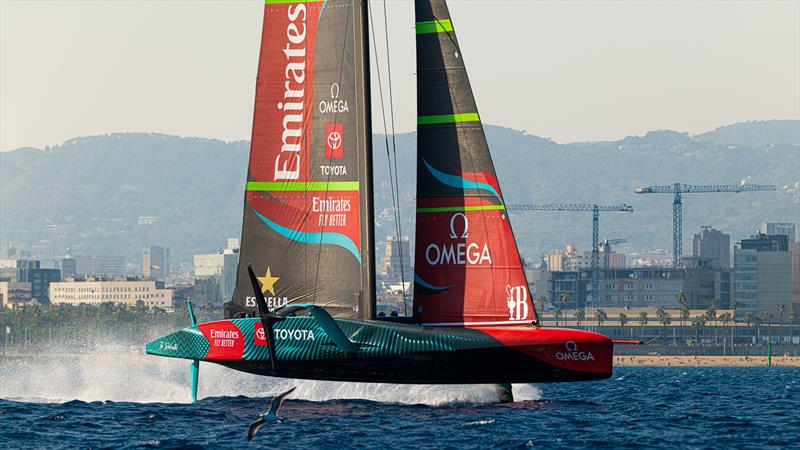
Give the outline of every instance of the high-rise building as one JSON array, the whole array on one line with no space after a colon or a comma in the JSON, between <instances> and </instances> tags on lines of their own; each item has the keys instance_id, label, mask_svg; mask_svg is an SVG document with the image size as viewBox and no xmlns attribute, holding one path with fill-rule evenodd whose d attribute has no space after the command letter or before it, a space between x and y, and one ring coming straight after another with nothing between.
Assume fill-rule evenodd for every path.
<instances>
[{"instance_id":1,"label":"high-rise building","mask_svg":"<svg viewBox=\"0 0 800 450\"><path fill-rule=\"evenodd\" d=\"M580 251L575 244L568 244L563 251L552 252L546 255L546 260L549 270L554 271L578 271L591 269L592 251ZM610 269L621 268L627 267L627 258L625 254L617 253L612 250L609 254L608 263ZM605 258L604 251L605 247L601 247L599 255L599 268L604 270Z\"/></svg>"},{"instance_id":2,"label":"high-rise building","mask_svg":"<svg viewBox=\"0 0 800 450\"><path fill-rule=\"evenodd\" d=\"M169 277L170 273L170 248L151 245L150 247L143 250L143 273L145 278L156 280L159 279L163 280Z\"/></svg>"},{"instance_id":3,"label":"high-rise building","mask_svg":"<svg viewBox=\"0 0 800 450\"><path fill-rule=\"evenodd\" d=\"M119 255L105 255L103 256L97 256L95 260L96 264L94 275L107 276L125 276L127 273L127 262L125 256Z\"/></svg>"},{"instance_id":4,"label":"high-rise building","mask_svg":"<svg viewBox=\"0 0 800 450\"><path fill-rule=\"evenodd\" d=\"M799 257L795 254L800 251L796 243L790 240L789 232L781 234L757 234L736 244L734 249L735 297L741 305L740 311L758 315L766 311L777 317L779 304L790 308L800 302L795 298L797 290L795 285L798 281L797 266L794 262Z\"/></svg>"},{"instance_id":5,"label":"high-rise building","mask_svg":"<svg viewBox=\"0 0 800 450\"><path fill-rule=\"evenodd\" d=\"M235 248L231 248L230 246L223 251L223 267L221 288L223 301L230 301L233 297L233 293L235 288L238 270L239 254L238 240L237 239Z\"/></svg>"},{"instance_id":6,"label":"high-rise building","mask_svg":"<svg viewBox=\"0 0 800 450\"><path fill-rule=\"evenodd\" d=\"M0 281L13 282L17 281L17 261L14 259L0 259Z\"/></svg>"},{"instance_id":7,"label":"high-rise building","mask_svg":"<svg viewBox=\"0 0 800 450\"><path fill-rule=\"evenodd\" d=\"M223 301L221 294L220 277L205 277L201 278L196 278L194 287L192 300L195 304L202 305L221 305Z\"/></svg>"},{"instance_id":8,"label":"high-rise building","mask_svg":"<svg viewBox=\"0 0 800 450\"><path fill-rule=\"evenodd\" d=\"M796 242L796 228L794 223L767 223L761 223L760 226L759 234L770 235L783 235L787 236L789 242Z\"/></svg>"},{"instance_id":9,"label":"high-rise building","mask_svg":"<svg viewBox=\"0 0 800 450\"><path fill-rule=\"evenodd\" d=\"M77 274L77 264L75 259L69 256L68 256L61 259L61 273L63 278L70 277L75 277Z\"/></svg>"},{"instance_id":10,"label":"high-rise building","mask_svg":"<svg viewBox=\"0 0 800 450\"><path fill-rule=\"evenodd\" d=\"M31 283L31 292L32 298L41 304L50 304L49 293L49 289L50 283L60 281L61 277L61 273L59 269L49 269L41 268L38 260L18 260L17 273L17 281Z\"/></svg>"},{"instance_id":11,"label":"high-rise building","mask_svg":"<svg viewBox=\"0 0 800 450\"><path fill-rule=\"evenodd\" d=\"M407 281L413 278L411 275L411 264L409 240L407 236L399 239L395 236L389 236L386 240L386 247L383 262L380 273L384 281L388 283L400 283L402 277Z\"/></svg>"},{"instance_id":12,"label":"high-rise building","mask_svg":"<svg viewBox=\"0 0 800 450\"><path fill-rule=\"evenodd\" d=\"M75 266L74 275L68 276L85 277L123 277L127 275L127 261L125 256L119 255L103 255L99 256L87 255L77 255L73 257ZM62 273L63 277L69 275Z\"/></svg>"},{"instance_id":13,"label":"high-rise building","mask_svg":"<svg viewBox=\"0 0 800 450\"><path fill-rule=\"evenodd\" d=\"M224 255L221 253L212 253L208 254L200 254L194 255L194 272L195 278L201 278L215 276L221 276L223 271L224 261Z\"/></svg>"},{"instance_id":14,"label":"high-rise building","mask_svg":"<svg viewBox=\"0 0 800 450\"><path fill-rule=\"evenodd\" d=\"M718 268L727 268L731 267L730 254L730 235L709 227L705 226L701 228L700 232L695 234L693 240L693 258L699 261L705 262L707 267Z\"/></svg>"},{"instance_id":15,"label":"high-rise building","mask_svg":"<svg viewBox=\"0 0 800 450\"><path fill-rule=\"evenodd\" d=\"M214 278L213 285L217 286L219 290L219 296L223 302L232 298L236 282L239 254L238 239L228 239L228 247L219 253L203 254L194 255L194 268L195 284L196 284L208 278ZM195 293L195 298L199 293L206 303L214 303L218 300L216 296L211 297L205 293L204 289L209 289L210 282L205 282Z\"/></svg>"},{"instance_id":16,"label":"high-rise building","mask_svg":"<svg viewBox=\"0 0 800 450\"><path fill-rule=\"evenodd\" d=\"M94 274L96 270L96 261L93 255L76 255L72 258L74 258L76 266L75 272L77 277L83 277L90 276Z\"/></svg>"}]
</instances>

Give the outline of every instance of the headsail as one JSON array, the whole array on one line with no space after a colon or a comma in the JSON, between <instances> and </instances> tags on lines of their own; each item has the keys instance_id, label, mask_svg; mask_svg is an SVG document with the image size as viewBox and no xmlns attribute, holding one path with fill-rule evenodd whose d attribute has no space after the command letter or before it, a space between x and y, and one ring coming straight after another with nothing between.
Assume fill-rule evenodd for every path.
<instances>
[{"instance_id":1,"label":"headsail","mask_svg":"<svg viewBox=\"0 0 800 450\"><path fill-rule=\"evenodd\" d=\"M323 306L334 315L353 317L370 317L374 301L371 286L372 257L371 226L371 162L367 155L371 131L369 124L368 85L364 46L366 41L362 0L266 0L256 91L253 129L245 198L239 270L233 299L225 305L226 318L257 310L246 269L247 263L252 264L271 309L295 301Z\"/></svg>"},{"instance_id":2,"label":"headsail","mask_svg":"<svg viewBox=\"0 0 800 450\"><path fill-rule=\"evenodd\" d=\"M416 14L418 135L416 240L415 263L414 313L421 323L448 325L498 325L536 322L536 315L482 126L447 6L444 0L416 0Z\"/></svg>"}]
</instances>

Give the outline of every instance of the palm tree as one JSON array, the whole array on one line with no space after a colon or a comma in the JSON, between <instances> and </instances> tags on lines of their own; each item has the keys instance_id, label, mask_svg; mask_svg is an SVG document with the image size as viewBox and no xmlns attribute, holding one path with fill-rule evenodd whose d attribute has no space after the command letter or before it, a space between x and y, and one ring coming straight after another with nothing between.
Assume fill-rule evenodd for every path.
<instances>
[{"instance_id":1,"label":"palm tree","mask_svg":"<svg viewBox=\"0 0 800 450\"><path fill-rule=\"evenodd\" d=\"M620 313L618 317L619 322L621 327L623 327L627 325L628 319L627 315L623 313Z\"/></svg>"},{"instance_id":2,"label":"palm tree","mask_svg":"<svg viewBox=\"0 0 800 450\"><path fill-rule=\"evenodd\" d=\"M731 299L729 305L730 303L730 307L733 311L732 316L735 322L737 309L741 304L741 303L735 299Z\"/></svg>"},{"instance_id":3,"label":"palm tree","mask_svg":"<svg viewBox=\"0 0 800 450\"><path fill-rule=\"evenodd\" d=\"M700 328L705 325L706 320L706 316L704 315L700 315L702 316L696 316L691 319L692 324L695 328L696 338L696 343L698 346L700 342L699 340Z\"/></svg>"},{"instance_id":4,"label":"palm tree","mask_svg":"<svg viewBox=\"0 0 800 450\"><path fill-rule=\"evenodd\" d=\"M640 335L643 340L643 334L643 328L648 322L648 316L646 311L641 311L638 316L638 320L640 324Z\"/></svg>"},{"instance_id":5,"label":"palm tree","mask_svg":"<svg viewBox=\"0 0 800 450\"><path fill-rule=\"evenodd\" d=\"M713 321L715 340L715 344L719 343L718 342L717 337L717 309L719 305L719 300L715 298L711 301L710 305L707 309L706 316L709 320Z\"/></svg>"},{"instance_id":6,"label":"palm tree","mask_svg":"<svg viewBox=\"0 0 800 450\"><path fill-rule=\"evenodd\" d=\"M660 323L663 327L663 339L666 345L666 328L671 322L671 315L662 308L659 308L661 314L657 313L658 319Z\"/></svg>"},{"instance_id":7,"label":"palm tree","mask_svg":"<svg viewBox=\"0 0 800 450\"><path fill-rule=\"evenodd\" d=\"M540 296L537 300L539 307L539 309L543 314L544 312L548 302L548 300L546 296Z\"/></svg>"},{"instance_id":8,"label":"palm tree","mask_svg":"<svg viewBox=\"0 0 800 450\"><path fill-rule=\"evenodd\" d=\"M684 306L688 306L686 300L685 292L681 291L676 295L676 300L679 306L683 307Z\"/></svg>"},{"instance_id":9,"label":"palm tree","mask_svg":"<svg viewBox=\"0 0 800 450\"><path fill-rule=\"evenodd\" d=\"M771 312L767 311L762 311L761 316L762 321L767 323L767 327L768 335L768 342L771 342L771 321L773 317Z\"/></svg>"},{"instance_id":10,"label":"palm tree","mask_svg":"<svg viewBox=\"0 0 800 450\"><path fill-rule=\"evenodd\" d=\"M791 311L788 316L789 326L790 324L789 337L789 343L792 343L794 333L793 332L794 324L796 323L797 317L796 312L792 311Z\"/></svg>"},{"instance_id":11,"label":"palm tree","mask_svg":"<svg viewBox=\"0 0 800 450\"><path fill-rule=\"evenodd\" d=\"M607 313L603 310L598 308L595 312L595 319L597 322L599 327L602 327L604 322L608 319Z\"/></svg>"},{"instance_id":12,"label":"palm tree","mask_svg":"<svg viewBox=\"0 0 800 450\"><path fill-rule=\"evenodd\" d=\"M754 322L754 318L752 314L750 312L746 312L743 317L748 329L749 330Z\"/></svg>"},{"instance_id":13,"label":"palm tree","mask_svg":"<svg viewBox=\"0 0 800 450\"><path fill-rule=\"evenodd\" d=\"M690 316L690 310L688 306L684 304L680 309L681 335L682 340L683 344L682 345L686 343L685 336L685 332L684 321L688 320Z\"/></svg>"},{"instance_id":14,"label":"palm tree","mask_svg":"<svg viewBox=\"0 0 800 450\"><path fill-rule=\"evenodd\" d=\"M754 318L754 325L756 330L757 338L757 343L761 342L760 341L760 334L761 326L762 326L764 322L761 316L757 315Z\"/></svg>"},{"instance_id":15,"label":"palm tree","mask_svg":"<svg viewBox=\"0 0 800 450\"><path fill-rule=\"evenodd\" d=\"M556 326L560 325L559 324L559 318L561 317L562 313L562 311L558 308L557 308L553 311L553 315L554 317L556 322Z\"/></svg>"},{"instance_id":16,"label":"palm tree","mask_svg":"<svg viewBox=\"0 0 800 450\"><path fill-rule=\"evenodd\" d=\"M567 311L568 307L569 299L569 293L563 290L560 294L560 300L563 305L564 311Z\"/></svg>"},{"instance_id":17,"label":"palm tree","mask_svg":"<svg viewBox=\"0 0 800 450\"><path fill-rule=\"evenodd\" d=\"M784 326L784 316L788 307L784 304L780 304L779 306L778 304L779 321L780 327L779 342L783 342L785 334L783 324Z\"/></svg>"},{"instance_id":18,"label":"palm tree","mask_svg":"<svg viewBox=\"0 0 800 450\"><path fill-rule=\"evenodd\" d=\"M724 329L732 319L732 315L730 313L726 312L727 313L723 313L720 317L720 321L722 322L723 327L723 331L725 330ZM731 344L732 346L732 342L731 340ZM724 343L724 338L723 341Z\"/></svg>"},{"instance_id":19,"label":"palm tree","mask_svg":"<svg viewBox=\"0 0 800 450\"><path fill-rule=\"evenodd\" d=\"M579 327L581 326L581 322L585 319L585 309L583 308L577 308L574 313L577 322L577 326Z\"/></svg>"}]
</instances>

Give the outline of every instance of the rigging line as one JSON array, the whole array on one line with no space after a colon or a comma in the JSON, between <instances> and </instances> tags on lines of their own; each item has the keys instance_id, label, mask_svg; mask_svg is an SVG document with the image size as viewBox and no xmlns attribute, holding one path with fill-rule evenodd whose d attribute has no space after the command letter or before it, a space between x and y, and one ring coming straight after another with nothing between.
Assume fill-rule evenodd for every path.
<instances>
[{"instance_id":1,"label":"rigging line","mask_svg":"<svg viewBox=\"0 0 800 450\"><path fill-rule=\"evenodd\" d=\"M383 0L383 5L386 52L389 95L389 100L392 140L392 153L394 161L394 173L395 183L397 187L396 192L396 212L397 220L399 253L401 272L401 283L403 299L403 314L407 316L407 309L405 287L404 258L402 240L402 217L400 205L400 190L398 174L398 168L396 154L396 138L393 105L393 88L391 75L390 52L388 25L388 18L386 6L386 0Z\"/></svg>"},{"instance_id":2,"label":"rigging line","mask_svg":"<svg viewBox=\"0 0 800 450\"><path fill-rule=\"evenodd\" d=\"M386 151L391 190L393 207L395 219L395 231L397 235L398 242L402 249L401 236L401 231L399 213L399 197L396 193L395 186L395 181L392 175L392 161L390 156L386 115L386 108L385 106L380 73L380 67L378 55L378 48L374 31L372 37L376 63L376 70L378 79L379 95L381 106L382 122L383 122ZM404 277L402 274L403 261L401 256L401 279L403 290L404 315L407 311L405 297L405 288ZM373 18L372 7L368 8L370 24L373 30L375 29ZM396 159L395 161L395 174L396 172ZM396 189L399 190L399 184Z\"/></svg>"},{"instance_id":3,"label":"rigging line","mask_svg":"<svg viewBox=\"0 0 800 450\"><path fill-rule=\"evenodd\" d=\"M342 52L340 60L340 71L337 84L341 85L343 75L344 63L346 52L347 39L348 35L348 30L350 26L350 18L353 13L353 2L356 0L352 0L347 4L350 6L343 32ZM312 304L316 304L316 297L318 290L318 278L321 259L322 244L320 236L320 242L318 245L318 251L314 282L314 286ZM329 169L326 177L325 198L328 200L331 172ZM323 222L320 232L324 232L327 221L328 213L327 208L322 212ZM333 124L335 129L338 122L338 108L334 113L334 117ZM329 165L332 161L333 153L333 151L328 159Z\"/></svg>"}]
</instances>

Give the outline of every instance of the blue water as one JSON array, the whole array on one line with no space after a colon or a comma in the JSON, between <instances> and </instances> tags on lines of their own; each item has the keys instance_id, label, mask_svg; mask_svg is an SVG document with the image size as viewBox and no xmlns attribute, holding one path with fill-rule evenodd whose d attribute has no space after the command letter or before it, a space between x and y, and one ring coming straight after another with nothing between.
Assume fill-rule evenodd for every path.
<instances>
[{"instance_id":1,"label":"blue water","mask_svg":"<svg viewBox=\"0 0 800 450\"><path fill-rule=\"evenodd\" d=\"M800 368L670 368L626 367L616 369L613 379L598 382L539 385L541 399L504 405L485 403L462 403L433 406L342 399L330 401L287 400L281 413L287 421L263 427L252 442L245 440L248 423L269 407L268 397L214 397L202 399L197 405L175 403L77 402L48 403L0 400L0 447L11 448L305 448L585 448L800 448Z\"/></svg>"}]
</instances>

